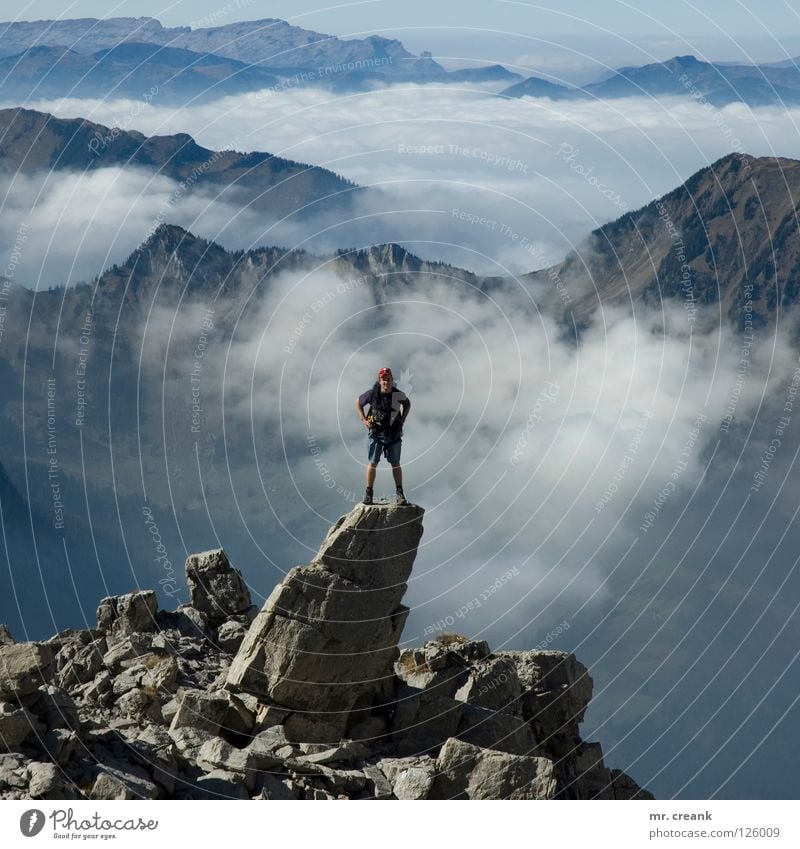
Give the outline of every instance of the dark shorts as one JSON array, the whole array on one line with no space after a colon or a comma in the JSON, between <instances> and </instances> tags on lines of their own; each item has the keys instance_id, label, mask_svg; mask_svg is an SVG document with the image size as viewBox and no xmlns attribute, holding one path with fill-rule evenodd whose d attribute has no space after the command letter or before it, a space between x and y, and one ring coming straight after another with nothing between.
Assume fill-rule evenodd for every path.
<instances>
[{"instance_id":1,"label":"dark shorts","mask_svg":"<svg viewBox=\"0 0 800 849\"><path fill-rule=\"evenodd\" d=\"M368 438L368 458L370 463L377 465L382 455L386 456L388 462L392 465L399 465L401 452L401 439L389 444L385 444L378 440L376 440L370 435Z\"/></svg>"}]
</instances>

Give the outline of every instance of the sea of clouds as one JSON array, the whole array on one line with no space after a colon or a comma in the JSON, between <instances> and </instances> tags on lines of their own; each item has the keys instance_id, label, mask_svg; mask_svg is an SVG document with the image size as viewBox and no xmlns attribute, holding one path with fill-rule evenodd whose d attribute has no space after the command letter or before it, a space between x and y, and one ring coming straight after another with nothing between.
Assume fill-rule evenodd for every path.
<instances>
[{"instance_id":1,"label":"sea of clouds","mask_svg":"<svg viewBox=\"0 0 800 849\"><path fill-rule=\"evenodd\" d=\"M798 500L796 429L769 461L769 490L750 492L798 364L789 338L766 327L759 333L744 382L740 380L741 334L726 326L690 332L682 305L628 311L605 309L576 345L538 291L513 276L558 262L595 228L660 196L727 152L800 157L797 112L732 105L719 111L689 99L554 103L546 100L506 100L484 87L407 85L343 96L312 89L269 91L176 110L153 103L68 101L28 104L63 117L83 117L113 127L137 108L136 129L149 135L188 132L209 149L227 146L234 125L239 147L324 166L376 191L346 221L279 222L239 210L204 190L176 197L174 181L139 170L116 168L86 173L3 177L0 235L11 246L23 220L28 237L15 268L16 280L37 288L89 279L136 248L160 209L169 208L169 221L233 249L268 244L303 247L324 256L337 248L398 241L420 256L510 278L507 285L483 293L444 275L425 276L395 290L379 311L372 288L333 271L323 259L312 273L279 275L245 310L224 352L204 362L204 392L225 396L225 417L280 445L283 461L243 456L274 515L287 520L281 545L303 563L317 550L321 532L359 498L367 445L353 408L355 397L371 385L377 365L390 364L413 405L402 448L406 494L426 507L425 532L407 599L413 610L403 639L411 645L447 629L487 639L497 649L535 646L573 650L591 667L597 683L590 718L612 764L638 766L637 778L657 791L699 798L721 789L759 745L759 721L776 730L794 708L790 686L764 669L793 669L797 616L793 528ZM146 368L162 369L172 341L175 373L189 373L188 345L200 319L196 306L181 313L157 308L148 317ZM745 431L721 436L719 426L734 392ZM704 749L705 767L689 752L673 762L676 736ZM301 501L315 520L293 527L285 507ZM387 468L378 472L378 494L393 493ZM753 792L745 780L724 793ZM757 693L773 693L765 713Z\"/></svg>"}]
</instances>

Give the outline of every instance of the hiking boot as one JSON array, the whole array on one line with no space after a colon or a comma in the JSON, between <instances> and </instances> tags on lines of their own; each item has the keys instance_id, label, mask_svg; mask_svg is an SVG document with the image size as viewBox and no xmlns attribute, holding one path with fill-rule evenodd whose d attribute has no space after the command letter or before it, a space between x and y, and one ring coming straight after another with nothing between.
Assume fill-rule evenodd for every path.
<instances>
[{"instance_id":1,"label":"hiking boot","mask_svg":"<svg viewBox=\"0 0 800 849\"><path fill-rule=\"evenodd\" d=\"M361 504L369 505L373 505L373 494L371 491L367 491Z\"/></svg>"},{"instance_id":2,"label":"hiking boot","mask_svg":"<svg viewBox=\"0 0 800 849\"><path fill-rule=\"evenodd\" d=\"M405 497L402 490L398 490L395 497L395 504L399 506L407 506L409 503Z\"/></svg>"}]
</instances>

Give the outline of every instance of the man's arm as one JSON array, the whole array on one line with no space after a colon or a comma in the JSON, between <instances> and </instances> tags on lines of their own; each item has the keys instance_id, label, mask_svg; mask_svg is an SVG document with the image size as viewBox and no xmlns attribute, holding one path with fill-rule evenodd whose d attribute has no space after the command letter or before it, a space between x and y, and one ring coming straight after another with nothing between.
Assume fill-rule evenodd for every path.
<instances>
[{"instance_id":1,"label":"man's arm","mask_svg":"<svg viewBox=\"0 0 800 849\"><path fill-rule=\"evenodd\" d=\"M401 425L403 425L408 417L411 407L411 401L407 398L400 403L403 408L401 416Z\"/></svg>"},{"instance_id":2,"label":"man's arm","mask_svg":"<svg viewBox=\"0 0 800 849\"><path fill-rule=\"evenodd\" d=\"M360 396L356 398L355 406L363 425L369 429L370 425L364 413L364 405L362 405Z\"/></svg>"}]
</instances>

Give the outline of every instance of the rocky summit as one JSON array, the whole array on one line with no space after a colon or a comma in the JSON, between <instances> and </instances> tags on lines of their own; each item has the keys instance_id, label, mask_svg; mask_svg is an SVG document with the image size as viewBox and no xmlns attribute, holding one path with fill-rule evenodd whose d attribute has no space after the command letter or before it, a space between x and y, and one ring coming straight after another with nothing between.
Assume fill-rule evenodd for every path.
<instances>
[{"instance_id":1,"label":"rocky summit","mask_svg":"<svg viewBox=\"0 0 800 849\"><path fill-rule=\"evenodd\" d=\"M397 647L408 611L402 602L422 534L422 507L381 505L356 507L331 528L311 563L292 568L257 613L244 580L221 549L191 555L185 563L191 603L170 612L159 610L154 591L138 591L100 601L96 628L64 631L46 641L19 643L0 625L0 798L13 799L457 799L652 799L630 776L605 766L600 744L583 742L578 730L593 690L588 670L570 653L551 651L491 651L486 642L446 633L416 649Z\"/></svg>"},{"instance_id":2,"label":"rocky summit","mask_svg":"<svg viewBox=\"0 0 800 849\"><path fill-rule=\"evenodd\" d=\"M397 646L409 610L402 603L422 532L422 507L397 508L357 506L350 515L341 518L328 534L311 564L293 568L275 589L250 628L228 672L226 686L235 692L244 691L261 698L265 697L292 711L283 724L288 733L299 740L336 744L346 731L392 701L395 687L393 664L399 654Z\"/></svg>"}]
</instances>

